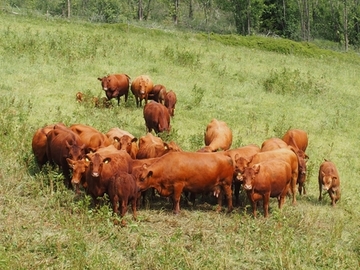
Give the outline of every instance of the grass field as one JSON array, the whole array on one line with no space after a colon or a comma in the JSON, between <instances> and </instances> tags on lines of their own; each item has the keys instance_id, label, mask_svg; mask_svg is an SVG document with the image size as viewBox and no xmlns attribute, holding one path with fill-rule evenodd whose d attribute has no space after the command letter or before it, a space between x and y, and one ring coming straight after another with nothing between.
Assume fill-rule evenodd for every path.
<instances>
[{"instance_id":1,"label":"grass field","mask_svg":"<svg viewBox=\"0 0 360 270\"><path fill-rule=\"evenodd\" d=\"M141 28L128 25L102 25L51 19L32 18L0 13L0 224L0 269L260 269L356 269L360 267L360 239L359 172L360 110L358 105L360 84L359 75L360 55L331 52L308 54L284 54L227 41L220 36L212 37L200 34ZM141 74L149 74L154 82L162 84L176 92L178 99L175 116L171 121L172 132L163 139L176 141L184 151L194 151L204 146L203 135L206 125L214 118L225 121L233 131L233 148L253 143L260 145L267 138L280 137L290 128L301 128L309 133L307 196L297 196L298 204L293 207L288 199L282 212L278 210L276 200L271 200L270 218L262 218L262 209L255 220L246 200L230 214L216 212L212 201L200 202L195 207L183 205L180 215L172 215L171 204L164 198L156 198L138 211L138 221L132 221L130 212L126 215L127 227L113 225L112 212L106 201L99 209L91 208L91 199L83 194L78 196L64 187L61 174L48 166L39 172L31 150L31 140L35 130L47 124L62 122L66 124L81 123L93 126L104 133L114 126L124 129L138 137L146 134L141 108L137 108L133 97L117 106L114 99L112 108L95 108L90 104L75 103L75 93L81 91L90 96L104 96L97 78L111 73L125 73L134 78ZM341 179L342 198L334 209L327 194L320 203L317 179L318 168L324 158L332 160L338 167ZM284 42L268 39L269 43Z\"/></svg>"}]
</instances>

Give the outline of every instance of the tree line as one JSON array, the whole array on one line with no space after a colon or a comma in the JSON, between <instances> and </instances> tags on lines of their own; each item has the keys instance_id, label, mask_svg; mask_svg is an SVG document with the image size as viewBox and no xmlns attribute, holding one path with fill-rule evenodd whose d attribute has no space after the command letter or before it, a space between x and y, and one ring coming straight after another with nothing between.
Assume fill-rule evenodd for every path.
<instances>
[{"instance_id":1,"label":"tree line","mask_svg":"<svg viewBox=\"0 0 360 270\"><path fill-rule=\"evenodd\" d=\"M76 17L94 22L116 23L120 22L143 21L164 24L172 24L178 27L189 28L195 30L220 33L236 33L242 35L260 34L283 37L297 41L310 41L316 39L327 40L341 44L347 51L350 45L356 48L360 48L360 0L3 0L3 5L20 10L34 11L54 16Z\"/></svg>"}]
</instances>

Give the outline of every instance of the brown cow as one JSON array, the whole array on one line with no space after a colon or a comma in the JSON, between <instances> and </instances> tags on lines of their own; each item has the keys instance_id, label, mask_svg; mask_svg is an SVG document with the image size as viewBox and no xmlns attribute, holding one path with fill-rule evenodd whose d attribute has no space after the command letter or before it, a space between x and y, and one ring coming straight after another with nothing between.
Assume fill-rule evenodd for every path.
<instances>
[{"instance_id":1,"label":"brown cow","mask_svg":"<svg viewBox=\"0 0 360 270\"><path fill-rule=\"evenodd\" d=\"M240 157L236 157L236 171L238 174L238 180L243 180L243 173L247 167L251 167L253 165L264 161L275 160L281 160L286 162L290 165L291 171L291 181L290 190L292 194L292 202L295 206L296 202L296 186L299 175L298 170L299 168L298 163L298 159L295 152L293 150L286 148L282 148L274 150L256 153L252 158L248 160L244 158Z\"/></svg>"},{"instance_id":2,"label":"brown cow","mask_svg":"<svg viewBox=\"0 0 360 270\"><path fill-rule=\"evenodd\" d=\"M155 84L151 92L149 93L148 98L149 99L156 101L156 102L164 104L165 97L167 92L166 91L166 87L164 85L158 84L156 86Z\"/></svg>"},{"instance_id":3,"label":"brown cow","mask_svg":"<svg viewBox=\"0 0 360 270\"><path fill-rule=\"evenodd\" d=\"M301 167L301 172L302 172L301 176L298 181L299 185L298 189L301 196L302 192L306 194L305 184L306 178L306 164L308 157L305 152L307 148L308 144L308 137L307 133L303 130L299 129L291 129L286 132L282 139L285 142L289 145L295 148L297 154L299 159L299 163Z\"/></svg>"},{"instance_id":4,"label":"brown cow","mask_svg":"<svg viewBox=\"0 0 360 270\"><path fill-rule=\"evenodd\" d=\"M106 134L107 137L111 140L113 145L119 150L126 150L130 155L133 159L135 159L139 148L138 149L137 139L136 137L127 131L119 129L120 128L114 127L116 128L111 128Z\"/></svg>"},{"instance_id":5,"label":"brown cow","mask_svg":"<svg viewBox=\"0 0 360 270\"><path fill-rule=\"evenodd\" d=\"M143 111L143 115L145 120L145 124L147 128L147 131L150 132L154 129L155 133L159 133L165 131L170 132L170 115L167 109L163 104L152 101L145 105Z\"/></svg>"},{"instance_id":6,"label":"brown cow","mask_svg":"<svg viewBox=\"0 0 360 270\"><path fill-rule=\"evenodd\" d=\"M212 119L212 120L207 126L205 134L205 144L206 146L197 151L202 152L214 152L219 150L219 149L223 150L227 150L231 147L232 141L232 132L225 122L217 120L218 119Z\"/></svg>"},{"instance_id":7,"label":"brown cow","mask_svg":"<svg viewBox=\"0 0 360 270\"><path fill-rule=\"evenodd\" d=\"M335 206L336 202L340 199L341 195L340 188L340 179L337 168L336 167L334 163L330 161L325 159L325 161L320 165L318 177L319 189L319 201L323 200L322 199L322 192L323 190L327 191L330 197L332 206Z\"/></svg>"},{"instance_id":8,"label":"brown cow","mask_svg":"<svg viewBox=\"0 0 360 270\"><path fill-rule=\"evenodd\" d=\"M263 206L264 216L268 218L269 201L270 197L277 197L279 210L281 209L284 203L286 194L287 194L291 183L292 173L290 165L285 161L273 159L273 160L264 161L245 168L243 176L243 186L247 193L249 200L251 201L254 217L256 217L256 206L258 200L263 200Z\"/></svg>"},{"instance_id":9,"label":"brown cow","mask_svg":"<svg viewBox=\"0 0 360 270\"><path fill-rule=\"evenodd\" d=\"M46 134L47 136L48 132L55 128L55 124L51 124L53 125L48 125L42 128L39 128L34 134L32 140L32 148L35 158L36 161L39 166L40 170L41 170L43 165L48 161L48 158L46 154L47 143L47 139ZM58 123L57 126L62 125L65 129L65 125L61 123Z\"/></svg>"},{"instance_id":10,"label":"brown cow","mask_svg":"<svg viewBox=\"0 0 360 270\"><path fill-rule=\"evenodd\" d=\"M142 100L145 99L145 104L147 104L148 98L149 93L152 91L153 87L153 83L150 77L146 75L141 75L137 77L136 77L132 83L131 86L131 90L134 96L135 96L136 102L137 107L142 106Z\"/></svg>"},{"instance_id":11,"label":"brown cow","mask_svg":"<svg viewBox=\"0 0 360 270\"><path fill-rule=\"evenodd\" d=\"M97 152L87 154L85 158L88 164L85 174L86 185L87 185L86 191L93 199L96 204L97 202L96 198L103 196L106 192L108 195L108 189L109 183L111 179L114 175L120 171L123 171L128 173L132 173L132 160L129 154L122 150L118 150L112 145L104 148L100 148Z\"/></svg>"},{"instance_id":12,"label":"brown cow","mask_svg":"<svg viewBox=\"0 0 360 270\"><path fill-rule=\"evenodd\" d=\"M69 165L67 161L67 157L73 160L79 160L83 158L85 153L85 146L79 136L71 130L60 125L58 126L56 125L52 130L47 133L47 143L46 154L50 162L50 163L59 165L62 169L63 174L65 178L65 185L69 188L71 188Z\"/></svg>"},{"instance_id":13,"label":"brown cow","mask_svg":"<svg viewBox=\"0 0 360 270\"><path fill-rule=\"evenodd\" d=\"M80 195L80 183L85 189L87 186L85 176L85 172L88 165L88 164L85 159L85 158L78 160L73 160L69 158L65 159L67 160L69 166L72 170L72 174L71 183L75 188L76 193Z\"/></svg>"},{"instance_id":14,"label":"brown cow","mask_svg":"<svg viewBox=\"0 0 360 270\"><path fill-rule=\"evenodd\" d=\"M166 93L165 98L164 104L167 108L169 112L169 114L173 117L174 117L175 107L177 101L177 97L174 91L170 90L170 91Z\"/></svg>"},{"instance_id":15,"label":"brown cow","mask_svg":"<svg viewBox=\"0 0 360 270\"><path fill-rule=\"evenodd\" d=\"M261 146L261 152L269 151L282 148L287 148L288 146L289 145L282 140L283 139L278 138L274 137L276 138L271 138L264 141Z\"/></svg>"},{"instance_id":16,"label":"brown cow","mask_svg":"<svg viewBox=\"0 0 360 270\"><path fill-rule=\"evenodd\" d=\"M135 176L126 172L120 171L110 179L108 191L109 198L112 204L114 214L119 214L119 202L120 204L120 216L124 217L127 211L128 202L130 202L132 207L133 217L136 221L137 216L136 209L137 200L139 196L139 194L136 182ZM124 220L122 220L122 225L126 224Z\"/></svg>"},{"instance_id":17,"label":"brown cow","mask_svg":"<svg viewBox=\"0 0 360 270\"><path fill-rule=\"evenodd\" d=\"M90 126L85 125L81 124L74 124L70 126L70 129L77 134L78 134L85 145L85 153L94 152L98 150L99 148L104 147L111 145L111 141L107 136L96 129Z\"/></svg>"},{"instance_id":18,"label":"brown cow","mask_svg":"<svg viewBox=\"0 0 360 270\"><path fill-rule=\"evenodd\" d=\"M171 151L181 151L180 147L177 146L176 143L172 142L173 146L163 141L161 138L157 137L150 133L148 133L144 136L140 137L139 142L139 150L136 157L138 159L142 159L159 157Z\"/></svg>"},{"instance_id":19,"label":"brown cow","mask_svg":"<svg viewBox=\"0 0 360 270\"><path fill-rule=\"evenodd\" d=\"M158 191L160 195L165 197L172 196L173 200L173 212L177 214L180 210L180 198L183 191L194 193L213 192L217 194L222 193L226 195L229 213L233 210L231 191L233 171L233 164L231 158L221 153L203 153L181 152L171 152L162 156L155 162L149 166L144 166L144 169L140 175L138 181L140 192L152 187ZM218 196L218 210L221 210L222 196Z\"/></svg>"},{"instance_id":20,"label":"brown cow","mask_svg":"<svg viewBox=\"0 0 360 270\"><path fill-rule=\"evenodd\" d=\"M114 74L99 78L97 79L101 82L102 88L105 92L107 99L110 100L113 98L117 98L118 104L119 106L120 102L120 97L124 95L125 97L125 102L127 101L129 89L130 81L130 77L126 74Z\"/></svg>"},{"instance_id":21,"label":"brown cow","mask_svg":"<svg viewBox=\"0 0 360 270\"><path fill-rule=\"evenodd\" d=\"M229 155L232 158L234 166L233 185L234 185L235 205L239 205L239 195L241 184L242 182L237 180L237 175L236 160L242 157L249 160L257 153L261 150L260 149L258 145L252 144L250 145L249 145L225 151L225 153Z\"/></svg>"}]
</instances>

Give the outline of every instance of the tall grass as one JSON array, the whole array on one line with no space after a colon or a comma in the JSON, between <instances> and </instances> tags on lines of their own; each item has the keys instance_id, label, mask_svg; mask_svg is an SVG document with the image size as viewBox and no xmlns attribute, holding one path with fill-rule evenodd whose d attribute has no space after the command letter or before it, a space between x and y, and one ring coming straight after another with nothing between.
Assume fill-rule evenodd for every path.
<instances>
[{"instance_id":1,"label":"tall grass","mask_svg":"<svg viewBox=\"0 0 360 270\"><path fill-rule=\"evenodd\" d=\"M282 54L239 45L236 40L226 43L189 33L161 31L123 25L98 25L45 20L0 14L0 215L0 268L5 269L227 269L355 269L359 267L360 246L359 227L360 210L358 200L359 187L357 177L360 171L359 160L359 81L358 77L359 59L354 57L350 62L347 55L332 57L332 51L320 58L297 54ZM175 116L171 121L172 133L165 139L174 140L186 151L195 151L203 146L203 132L212 118L223 120L231 127L234 137L233 147L254 143L259 145L267 138L284 134L288 128L302 128L309 133L307 195L298 198L298 205L294 207L287 201L283 210L278 211L275 200L271 200L270 218L264 219L260 210L259 217L254 219L244 195L242 206L236 208L232 214L216 213L213 202L198 200L197 205L182 205L182 212L175 217L171 212L171 204L164 198L152 198L138 213L138 221L132 221L130 213L126 216L128 227L114 226L112 212L106 197L98 209L92 208L90 198L82 194L78 196L64 187L61 172L47 165L41 172L36 165L31 150L31 139L36 129L46 124L61 122L66 124L81 123L91 125L104 132L113 127L120 127L139 137L146 133L142 110L137 108L133 97L117 106L116 102L109 108L75 103L75 95L79 90L90 96L104 96L97 77L116 72L126 73L133 78L141 74L150 75L157 82L176 92L178 99ZM332 208L328 197L318 203L317 173L320 163L325 158L331 159L338 167L341 179L342 197L337 206Z\"/></svg>"}]
</instances>

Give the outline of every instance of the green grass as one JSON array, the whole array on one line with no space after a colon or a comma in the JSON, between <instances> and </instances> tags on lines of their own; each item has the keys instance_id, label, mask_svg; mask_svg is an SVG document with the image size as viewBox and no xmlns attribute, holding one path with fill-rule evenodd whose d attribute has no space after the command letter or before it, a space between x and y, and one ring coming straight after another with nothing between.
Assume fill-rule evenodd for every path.
<instances>
[{"instance_id":1,"label":"green grass","mask_svg":"<svg viewBox=\"0 0 360 270\"><path fill-rule=\"evenodd\" d=\"M22 17L0 13L0 221L0 269L239 269L359 269L360 245L359 229L360 211L358 200L360 190L357 178L360 172L359 149L359 56L326 51L318 58L316 47L308 46L306 53L283 53L253 45L250 37L240 44L236 36L211 38L197 34L163 31L123 25L106 25ZM254 219L246 202L229 215L215 212L213 203L200 201L196 207L183 205L180 215L172 215L170 203L159 197L138 211L138 221L131 221L131 213L126 215L127 227L115 226L107 199L99 209L92 208L89 197L82 195L78 197L71 191L65 190L60 172L47 166L40 172L36 165L31 150L31 140L36 128L61 121L66 124L81 123L91 125L104 132L113 127L123 128L140 138L146 131L141 109L136 107L134 99L131 95L126 105L123 100L118 108L114 99L112 108L95 108L88 104L76 104L75 93L81 91L91 96L103 96L98 77L115 72L126 73L133 78L141 74L149 74L156 83L160 83L176 92L178 99L175 116L171 121L172 132L168 138L178 143L184 150L195 151L203 146L203 131L213 117L225 121L231 128L234 136L233 147L254 143L259 145L267 138L283 135L288 128L302 128L309 134L307 196L297 197L298 205L294 207L287 201L282 212L277 209L275 199L271 200L270 218L264 220L261 209L258 218ZM341 179L342 197L337 206L332 208L327 195L322 202L318 202L317 172L323 158L331 159L338 167ZM262 39L264 45L282 48L281 40Z\"/></svg>"}]
</instances>

